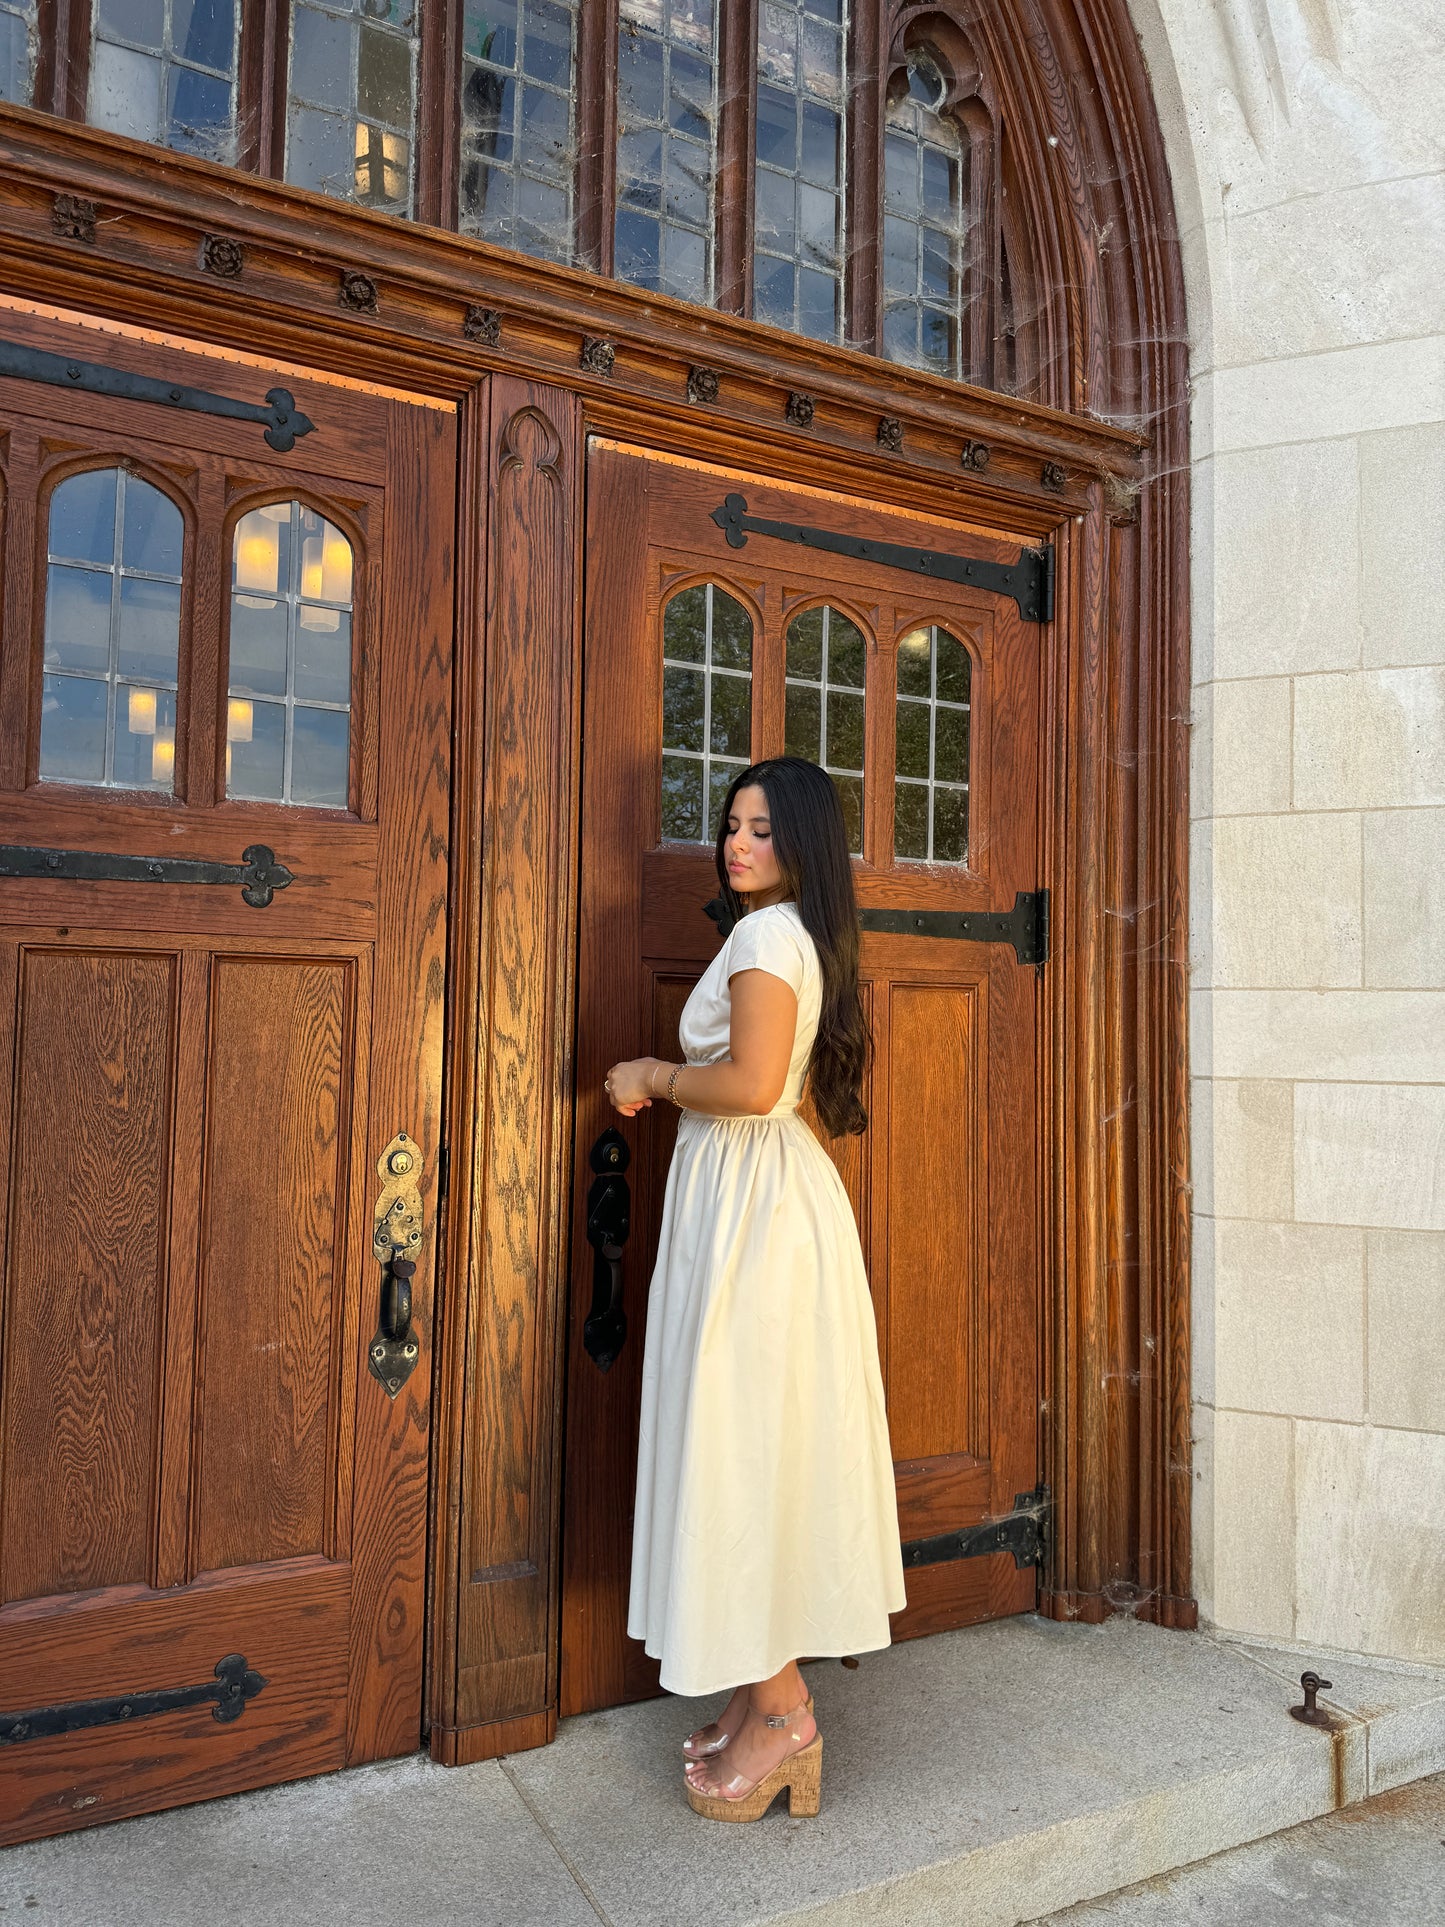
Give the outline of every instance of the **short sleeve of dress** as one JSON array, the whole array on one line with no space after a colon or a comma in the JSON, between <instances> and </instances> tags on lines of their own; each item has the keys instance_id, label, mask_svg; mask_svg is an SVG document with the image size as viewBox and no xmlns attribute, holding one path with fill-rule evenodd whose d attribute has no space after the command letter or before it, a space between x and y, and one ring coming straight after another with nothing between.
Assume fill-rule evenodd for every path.
<instances>
[{"instance_id":1,"label":"short sleeve of dress","mask_svg":"<svg viewBox=\"0 0 1445 1927\"><path fill-rule=\"evenodd\" d=\"M729 979L747 969L761 969L785 981L797 996L801 994L806 968L803 942L788 916L755 911L741 918L731 935L727 972Z\"/></svg>"}]
</instances>

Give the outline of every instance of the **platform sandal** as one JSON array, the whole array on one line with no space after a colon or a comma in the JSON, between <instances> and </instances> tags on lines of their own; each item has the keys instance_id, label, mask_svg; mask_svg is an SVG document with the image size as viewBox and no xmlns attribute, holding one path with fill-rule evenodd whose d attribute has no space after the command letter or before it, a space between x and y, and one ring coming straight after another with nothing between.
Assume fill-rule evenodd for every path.
<instances>
[{"instance_id":1,"label":"platform sandal","mask_svg":"<svg viewBox=\"0 0 1445 1927\"><path fill-rule=\"evenodd\" d=\"M682 1748L686 1761L698 1761L713 1757L727 1747L732 1735L725 1732L718 1738L698 1744L700 1735L710 1730L706 1725L684 1739ZM813 1695L809 1692L806 1703L807 1711L811 1716L815 1711ZM715 1727L720 1723L712 1721L711 1726Z\"/></svg>"},{"instance_id":2,"label":"platform sandal","mask_svg":"<svg viewBox=\"0 0 1445 1927\"><path fill-rule=\"evenodd\" d=\"M724 1790L714 1794L703 1793L686 1781L687 1798L692 1809L704 1817L731 1823L750 1822L762 1818L782 1791L787 1790L790 1817L814 1817L820 1810L821 1795L822 1736L804 1703L787 1715L758 1715L770 1729L789 1729L794 1748L780 1763L753 1783L738 1775L724 1783ZM812 1736L806 1739L800 1729L806 1720L815 1727Z\"/></svg>"}]
</instances>

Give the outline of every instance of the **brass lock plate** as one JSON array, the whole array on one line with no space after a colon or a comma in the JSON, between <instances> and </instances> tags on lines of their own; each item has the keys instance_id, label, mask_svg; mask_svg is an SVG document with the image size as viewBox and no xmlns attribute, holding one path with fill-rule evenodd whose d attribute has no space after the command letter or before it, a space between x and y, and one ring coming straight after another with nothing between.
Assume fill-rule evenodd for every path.
<instances>
[{"instance_id":1,"label":"brass lock plate","mask_svg":"<svg viewBox=\"0 0 1445 1927\"><path fill-rule=\"evenodd\" d=\"M424 1166L418 1146L404 1133L396 1134L377 1161L376 1170L383 1183L373 1211L373 1253L383 1266L396 1256L414 1261L419 1257L424 1235L424 1220L420 1186Z\"/></svg>"},{"instance_id":2,"label":"brass lock plate","mask_svg":"<svg viewBox=\"0 0 1445 1927\"><path fill-rule=\"evenodd\" d=\"M393 1401L419 1361L419 1343L411 1323L411 1280L424 1241L424 1217L420 1186L425 1166L419 1149L404 1131L392 1138L375 1166L382 1184L373 1209L373 1251L381 1273L381 1318L368 1349L368 1369Z\"/></svg>"}]
</instances>

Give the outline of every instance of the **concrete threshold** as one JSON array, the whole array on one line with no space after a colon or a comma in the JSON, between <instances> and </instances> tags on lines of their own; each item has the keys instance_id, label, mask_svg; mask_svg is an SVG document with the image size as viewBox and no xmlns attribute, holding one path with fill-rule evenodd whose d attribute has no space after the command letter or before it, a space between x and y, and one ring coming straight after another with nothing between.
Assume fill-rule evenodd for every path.
<instances>
[{"instance_id":1,"label":"concrete threshold","mask_svg":"<svg viewBox=\"0 0 1445 1927\"><path fill-rule=\"evenodd\" d=\"M863 1659L856 1672L822 1661L807 1669L825 1738L822 1815L793 1822L782 1803L755 1826L723 1827L694 1817L682 1798L680 1741L713 1707L667 1698L563 1722L554 1746L451 1772L419 1757L135 1820L0 1853L0 1921L66 1922L66 1927L234 1927L382 1927L422 1918L435 1927L642 1927L696 1917L715 1927L946 1923L1014 1927L1271 1834L1445 1768L1445 1671L1157 1629L1122 1618L1091 1629L1027 1617L909 1643ZM1307 1727L1288 1716L1306 1666L1329 1678L1330 1730Z\"/></svg>"}]
</instances>

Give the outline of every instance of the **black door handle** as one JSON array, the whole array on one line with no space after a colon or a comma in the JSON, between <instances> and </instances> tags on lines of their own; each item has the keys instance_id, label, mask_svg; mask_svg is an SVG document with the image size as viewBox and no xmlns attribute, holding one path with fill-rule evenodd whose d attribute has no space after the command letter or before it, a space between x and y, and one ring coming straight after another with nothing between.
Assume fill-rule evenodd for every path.
<instances>
[{"instance_id":1,"label":"black door handle","mask_svg":"<svg viewBox=\"0 0 1445 1927\"><path fill-rule=\"evenodd\" d=\"M611 1126L601 1134L591 1149L589 1164L596 1175L587 1198L586 1236L594 1251L592 1306L583 1326L583 1347L601 1372L608 1371L617 1358L626 1340L627 1324L623 1301L624 1285L622 1255L630 1230L630 1190L624 1174L630 1161L630 1149L617 1130Z\"/></svg>"},{"instance_id":2,"label":"black door handle","mask_svg":"<svg viewBox=\"0 0 1445 1927\"><path fill-rule=\"evenodd\" d=\"M402 1343L410 1336L412 1309L412 1292L411 1281L416 1269L415 1262L394 1256L386 1266L383 1276L380 1319L381 1333L391 1343Z\"/></svg>"}]
</instances>

